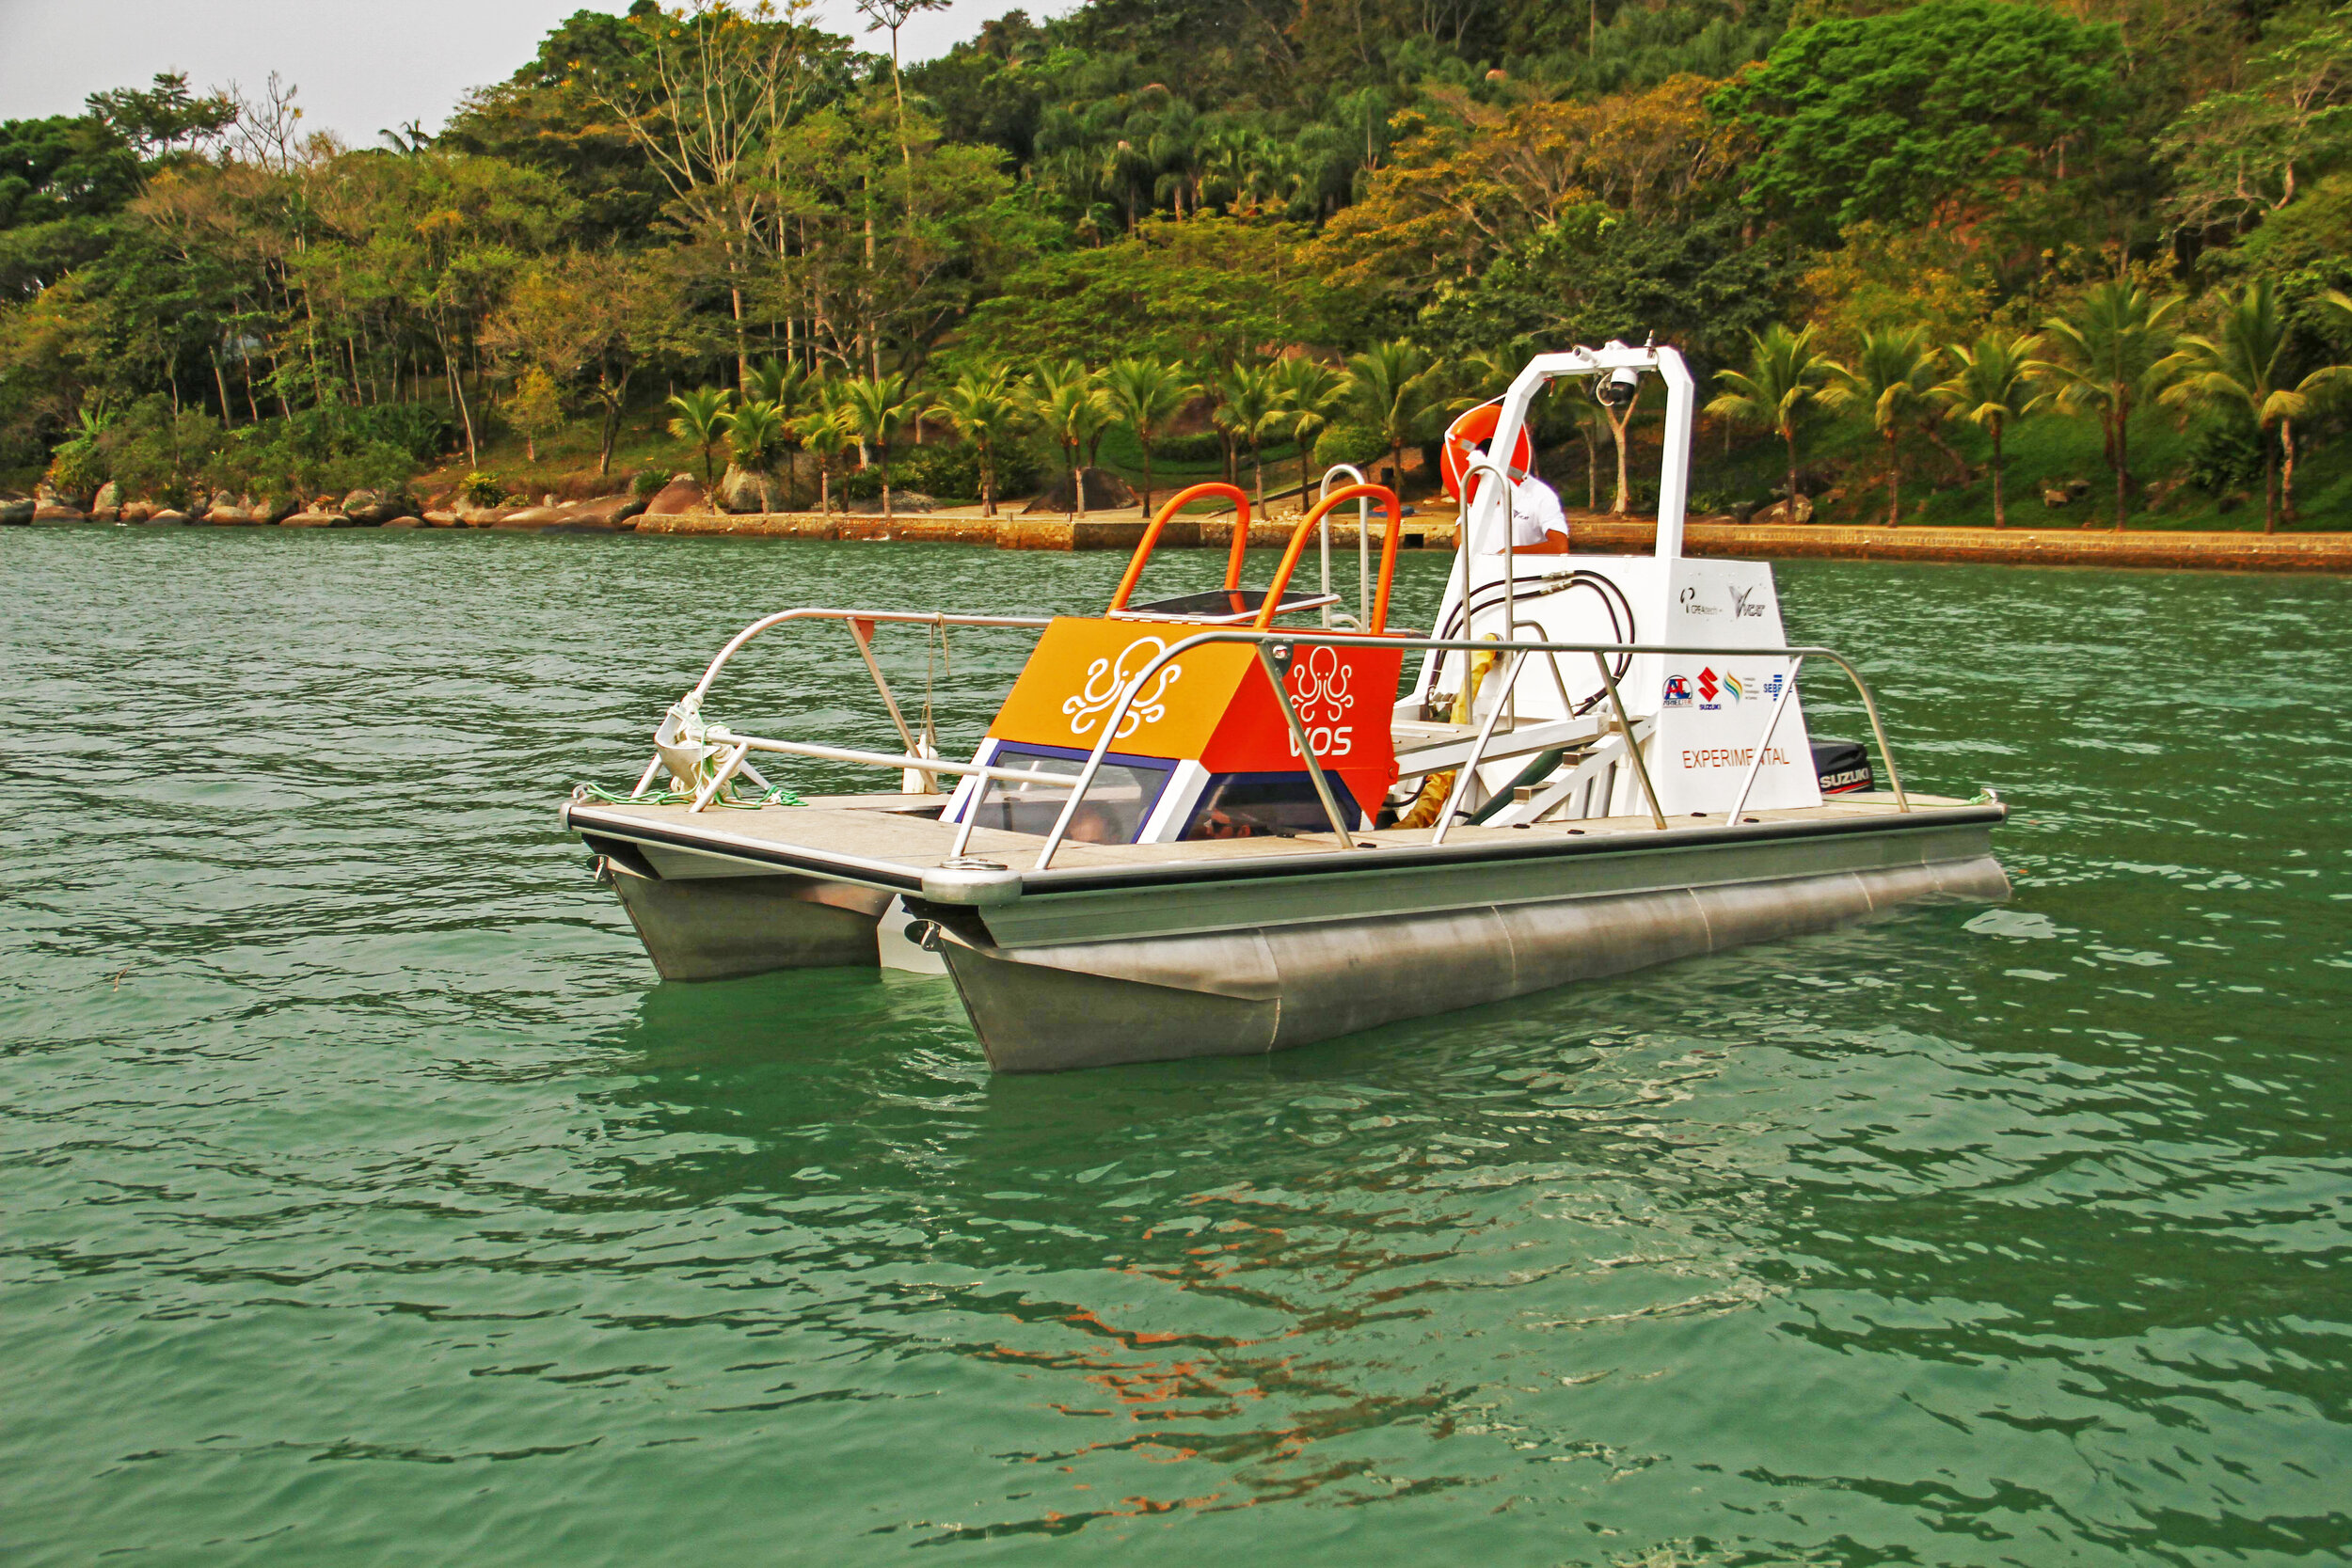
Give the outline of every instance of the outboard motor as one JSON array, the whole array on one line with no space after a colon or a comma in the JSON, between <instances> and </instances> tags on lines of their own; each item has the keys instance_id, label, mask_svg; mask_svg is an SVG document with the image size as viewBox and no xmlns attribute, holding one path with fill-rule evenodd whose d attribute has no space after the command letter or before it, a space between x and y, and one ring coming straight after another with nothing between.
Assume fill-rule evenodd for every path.
<instances>
[{"instance_id":1,"label":"outboard motor","mask_svg":"<svg viewBox=\"0 0 2352 1568\"><path fill-rule=\"evenodd\" d=\"M1874 773L1867 748L1860 742L1838 739L1813 739L1811 743L1812 757L1819 778L1820 791L1825 795L1869 791L1875 788Z\"/></svg>"}]
</instances>

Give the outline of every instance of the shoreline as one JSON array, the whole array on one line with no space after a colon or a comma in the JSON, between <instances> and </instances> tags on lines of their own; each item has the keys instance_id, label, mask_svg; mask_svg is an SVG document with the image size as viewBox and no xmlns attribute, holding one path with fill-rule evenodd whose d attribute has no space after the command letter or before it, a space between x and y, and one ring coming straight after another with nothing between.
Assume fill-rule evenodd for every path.
<instances>
[{"instance_id":1,"label":"shoreline","mask_svg":"<svg viewBox=\"0 0 2352 1568\"><path fill-rule=\"evenodd\" d=\"M1987 526L1885 526L1734 524L1726 519L1695 519L1685 524L1684 551L1689 556L1742 559L1826 559L1953 563L2352 575L2352 531L2260 533L2252 531L1994 528ZM580 522L458 525L450 531L580 533L628 532L690 537L752 537L951 544L1038 551L1134 550L1147 524L1135 513L1089 518L914 513L887 519L874 514L695 514L636 516L617 525ZM1571 514L1574 554L1638 554L1656 547L1653 520ZM1234 522L1229 515L1171 518L1159 542L1169 548L1228 548ZM1399 549L1444 550L1453 548L1456 522L1449 514L1405 518ZM246 528L279 526L262 523L121 524L43 516L25 526L208 527ZM1253 522L1248 548L1279 548L1287 544L1294 524L1281 520ZM332 527L445 528L407 517L379 526L338 520ZM1357 547L1353 520L1331 528L1333 546Z\"/></svg>"}]
</instances>

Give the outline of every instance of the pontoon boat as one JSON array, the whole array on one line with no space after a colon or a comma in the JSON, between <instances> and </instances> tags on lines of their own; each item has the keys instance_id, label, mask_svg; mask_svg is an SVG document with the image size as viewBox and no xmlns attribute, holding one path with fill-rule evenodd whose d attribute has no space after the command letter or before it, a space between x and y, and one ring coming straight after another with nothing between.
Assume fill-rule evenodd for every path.
<instances>
[{"instance_id":1,"label":"pontoon boat","mask_svg":"<svg viewBox=\"0 0 2352 1568\"><path fill-rule=\"evenodd\" d=\"M662 721L652 760L628 796L577 792L563 816L597 859L663 977L696 981L787 968L877 964L950 975L993 1068L1021 1072L1265 1051L1839 924L1926 899L2004 899L2009 885L1990 848L2001 802L1923 797L1903 788L1869 689L1841 654L1788 642L1769 563L1684 559L1680 550L1694 388L1678 354L1616 344L1536 356L1500 399L1457 420L1444 445L1447 485L1462 499L1459 549L1434 627L1408 631L1387 624L1403 508L1391 490L1359 482L1332 486L1295 528L1268 588L1242 587L1248 498L1229 484L1194 485L1159 509L1102 614L1055 617L805 608L765 616L731 640ZM1668 392L1656 549L1650 556L1519 556L1511 544L1508 466L1524 469L1529 404L1552 380L1583 377L1608 401L1653 373ZM848 632L903 744L898 752L738 732L709 721L704 706L728 663L764 633L826 622ZM995 628L1035 640L1025 667L969 759L944 758L910 727L871 648L882 626ZM1233 503L1237 520L1222 591L1132 603L1163 527L1187 503L1212 494ZM1810 739L1797 676L1806 661L1837 666L1857 690L1877 749ZM754 763L769 756L868 766L897 773L898 789L787 802ZM1358 592L1352 611L1331 585L1330 515L1357 504ZM1308 541L1322 538L1321 590L1291 589ZM1362 513L1375 503L1386 518L1376 575Z\"/></svg>"}]
</instances>

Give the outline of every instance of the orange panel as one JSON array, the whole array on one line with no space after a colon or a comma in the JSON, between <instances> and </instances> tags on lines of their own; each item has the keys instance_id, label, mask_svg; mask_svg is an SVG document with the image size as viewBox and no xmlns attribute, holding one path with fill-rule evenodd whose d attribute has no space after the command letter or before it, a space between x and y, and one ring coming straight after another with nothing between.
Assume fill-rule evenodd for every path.
<instances>
[{"instance_id":1,"label":"orange panel","mask_svg":"<svg viewBox=\"0 0 2352 1568\"><path fill-rule=\"evenodd\" d=\"M1082 749L1093 747L1122 687L1167 648L1204 629L1197 624L1062 617L1049 625L988 733L1009 741ZM1156 673L1125 714L1113 751L1172 759L1199 759L1210 743L1242 677L1256 663L1251 648L1238 643L1194 648Z\"/></svg>"},{"instance_id":2,"label":"orange panel","mask_svg":"<svg viewBox=\"0 0 2352 1568\"><path fill-rule=\"evenodd\" d=\"M1404 657L1401 650L1324 646L1297 646L1288 662L1285 683L1320 764L1342 774L1359 802L1370 810L1396 777L1391 721ZM1261 673L1252 672L1238 683L1222 722L1200 760L1212 773L1305 770L1277 699Z\"/></svg>"}]
</instances>

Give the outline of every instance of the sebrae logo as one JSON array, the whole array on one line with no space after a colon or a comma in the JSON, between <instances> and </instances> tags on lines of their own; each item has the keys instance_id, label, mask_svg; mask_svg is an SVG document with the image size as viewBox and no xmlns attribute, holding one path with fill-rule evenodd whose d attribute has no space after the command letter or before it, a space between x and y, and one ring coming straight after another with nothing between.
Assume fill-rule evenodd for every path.
<instances>
[{"instance_id":1,"label":"sebrae logo","mask_svg":"<svg viewBox=\"0 0 2352 1568\"><path fill-rule=\"evenodd\" d=\"M1128 644L1115 658L1099 657L1091 661L1080 694L1068 698L1061 706L1073 736L1086 736L1144 668L1167 650L1167 644L1161 638L1145 636ZM1165 692L1182 674L1182 665L1171 663L1160 668L1147 689L1138 693L1121 720L1114 738L1126 739L1146 724L1156 722L1166 715Z\"/></svg>"}]
</instances>

